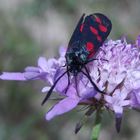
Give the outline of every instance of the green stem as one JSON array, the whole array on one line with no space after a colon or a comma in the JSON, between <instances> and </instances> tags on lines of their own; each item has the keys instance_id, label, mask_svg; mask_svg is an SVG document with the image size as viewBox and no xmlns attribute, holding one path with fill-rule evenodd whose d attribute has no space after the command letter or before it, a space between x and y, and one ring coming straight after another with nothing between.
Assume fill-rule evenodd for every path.
<instances>
[{"instance_id":1,"label":"green stem","mask_svg":"<svg viewBox=\"0 0 140 140\"><path fill-rule=\"evenodd\" d=\"M92 132L92 136L91 140L98 140L100 132L101 126L102 113L101 109L97 109L96 114L95 122Z\"/></svg>"}]
</instances>

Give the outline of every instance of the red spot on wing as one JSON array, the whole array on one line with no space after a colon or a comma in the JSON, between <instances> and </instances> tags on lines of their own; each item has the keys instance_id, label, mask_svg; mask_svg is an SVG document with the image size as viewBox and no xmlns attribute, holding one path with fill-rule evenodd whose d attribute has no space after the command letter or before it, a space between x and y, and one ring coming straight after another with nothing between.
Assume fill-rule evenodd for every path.
<instances>
[{"instance_id":1,"label":"red spot on wing","mask_svg":"<svg viewBox=\"0 0 140 140\"><path fill-rule=\"evenodd\" d=\"M91 26L90 25L90 29L93 34L98 35L98 30L95 28Z\"/></svg>"},{"instance_id":2,"label":"red spot on wing","mask_svg":"<svg viewBox=\"0 0 140 140\"><path fill-rule=\"evenodd\" d=\"M86 46L88 51L89 51L88 59L92 58L94 55L95 54L94 45L92 42L87 42Z\"/></svg>"},{"instance_id":3,"label":"red spot on wing","mask_svg":"<svg viewBox=\"0 0 140 140\"><path fill-rule=\"evenodd\" d=\"M104 25L99 25L99 27L100 31L105 32L107 32L107 27L103 26Z\"/></svg>"},{"instance_id":4,"label":"red spot on wing","mask_svg":"<svg viewBox=\"0 0 140 140\"><path fill-rule=\"evenodd\" d=\"M100 25L102 23L101 19L98 17L96 17L96 23L97 21Z\"/></svg>"},{"instance_id":5,"label":"red spot on wing","mask_svg":"<svg viewBox=\"0 0 140 140\"><path fill-rule=\"evenodd\" d=\"M97 40L101 42L102 40L101 36L98 35L97 38Z\"/></svg>"},{"instance_id":6,"label":"red spot on wing","mask_svg":"<svg viewBox=\"0 0 140 140\"><path fill-rule=\"evenodd\" d=\"M90 52L94 50L94 44L91 42L87 42L86 47L89 52Z\"/></svg>"},{"instance_id":7,"label":"red spot on wing","mask_svg":"<svg viewBox=\"0 0 140 140\"><path fill-rule=\"evenodd\" d=\"M83 30L84 25L83 23L80 27L80 32L84 31Z\"/></svg>"}]
</instances>

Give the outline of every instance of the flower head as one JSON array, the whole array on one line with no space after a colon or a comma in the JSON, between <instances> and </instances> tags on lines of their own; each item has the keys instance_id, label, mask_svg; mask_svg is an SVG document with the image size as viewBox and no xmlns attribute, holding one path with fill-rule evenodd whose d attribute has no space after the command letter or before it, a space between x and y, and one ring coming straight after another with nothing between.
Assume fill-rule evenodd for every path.
<instances>
[{"instance_id":1,"label":"flower head","mask_svg":"<svg viewBox=\"0 0 140 140\"><path fill-rule=\"evenodd\" d=\"M27 67L23 73L18 73L20 72L14 73L4 72L0 77L0 79L5 80L18 80L22 81L31 80L36 80L40 79L48 83L49 86L44 87L41 92L48 92L58 79L60 78L56 85L55 84L54 91L64 98L51 108L46 115L46 119L49 120L56 116L62 114L71 110L80 104L87 105L91 108L99 109L99 108L111 110L115 114L117 131L119 131L122 117L125 108L131 109L133 108L140 109L140 52L139 48L140 44L140 38L139 36L135 44L128 44L124 38L115 41L111 40L105 42L99 51L97 55L97 60L93 61L86 65L90 76L92 80L99 89L99 90L104 92L104 94L96 90L88 76L84 75L84 71L79 73L76 77L72 74L68 77L66 71L68 70L64 66L66 62L65 57L66 49L62 48L60 50L60 57L57 59L52 58L47 60L43 57L39 57L37 67L32 67L34 66ZM70 84L68 83L70 79Z\"/></svg>"}]
</instances>

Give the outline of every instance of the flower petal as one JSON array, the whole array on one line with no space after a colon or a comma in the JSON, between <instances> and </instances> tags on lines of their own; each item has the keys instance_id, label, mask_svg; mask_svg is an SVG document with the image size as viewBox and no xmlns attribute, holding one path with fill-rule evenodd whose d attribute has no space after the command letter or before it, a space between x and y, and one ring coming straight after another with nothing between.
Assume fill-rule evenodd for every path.
<instances>
[{"instance_id":1,"label":"flower petal","mask_svg":"<svg viewBox=\"0 0 140 140\"><path fill-rule=\"evenodd\" d=\"M66 98L62 100L51 109L46 115L46 119L49 120L50 120L54 117L60 115L69 111L76 107L79 102L79 101L78 97L77 99L66 97L68 98Z\"/></svg>"},{"instance_id":2,"label":"flower petal","mask_svg":"<svg viewBox=\"0 0 140 140\"><path fill-rule=\"evenodd\" d=\"M68 78L66 74L59 80L59 81L56 85L55 89L59 92L63 92L65 90L68 85ZM59 73L60 76L57 77L59 77L63 74L60 75ZM57 79L57 78L56 77L56 79Z\"/></svg>"},{"instance_id":3,"label":"flower petal","mask_svg":"<svg viewBox=\"0 0 140 140\"><path fill-rule=\"evenodd\" d=\"M59 53L61 57L64 57L66 53L67 48L63 46L62 45L59 49Z\"/></svg>"},{"instance_id":4,"label":"flower petal","mask_svg":"<svg viewBox=\"0 0 140 140\"><path fill-rule=\"evenodd\" d=\"M140 89L136 89L138 90L133 90L133 92L131 94L131 106L134 108L140 109Z\"/></svg>"},{"instance_id":5,"label":"flower petal","mask_svg":"<svg viewBox=\"0 0 140 140\"><path fill-rule=\"evenodd\" d=\"M38 66L44 71L46 71L47 62L45 57L39 57L38 62Z\"/></svg>"},{"instance_id":6,"label":"flower petal","mask_svg":"<svg viewBox=\"0 0 140 140\"><path fill-rule=\"evenodd\" d=\"M25 79L29 80L38 79L39 79L42 74L34 72L25 72L24 75Z\"/></svg>"},{"instance_id":7,"label":"flower petal","mask_svg":"<svg viewBox=\"0 0 140 140\"><path fill-rule=\"evenodd\" d=\"M112 104L112 97L108 95L104 95L105 100L110 104Z\"/></svg>"},{"instance_id":8,"label":"flower petal","mask_svg":"<svg viewBox=\"0 0 140 140\"><path fill-rule=\"evenodd\" d=\"M29 66L25 68L25 71L28 72L39 72L39 68L37 67Z\"/></svg>"},{"instance_id":9,"label":"flower petal","mask_svg":"<svg viewBox=\"0 0 140 140\"><path fill-rule=\"evenodd\" d=\"M24 73L16 72L11 73L13 72L4 72L2 73L4 74L0 75L0 79L5 80L12 80L23 81L28 80L24 77Z\"/></svg>"}]
</instances>

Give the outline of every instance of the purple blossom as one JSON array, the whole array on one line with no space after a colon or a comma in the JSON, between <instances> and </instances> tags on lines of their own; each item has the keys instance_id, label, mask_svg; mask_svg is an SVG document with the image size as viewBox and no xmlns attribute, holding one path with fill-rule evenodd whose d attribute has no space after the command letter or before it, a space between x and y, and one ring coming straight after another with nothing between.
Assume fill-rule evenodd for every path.
<instances>
[{"instance_id":1,"label":"purple blossom","mask_svg":"<svg viewBox=\"0 0 140 140\"><path fill-rule=\"evenodd\" d=\"M93 86L89 80L83 73L79 73L77 77L77 88L75 82L75 78L71 73L70 78L70 84L67 92L65 93L68 83L68 77L66 73L55 86L54 90L58 95L64 97L48 111L46 115L46 119L49 120L56 116L60 115L73 109L80 104L91 106L97 108L99 105L102 109L106 109L110 110L115 114L117 130L119 133L122 116L125 108L132 109L140 109L140 52L139 48L140 44L140 37L138 37L135 44L128 44L124 37L120 40L112 41L114 40L109 40L108 42L104 43L97 55L97 60L92 62L87 65L91 77L94 82L100 90L105 92L106 94L99 93L95 90ZM66 71L66 67L63 66L66 64L65 57L66 48L60 48L60 57L57 59L54 58L46 60L44 57L39 57L37 67L32 66L26 67L24 72L20 73L21 72L4 72L0 75L0 79L5 80L17 80L21 81L34 80L42 80L50 86L45 86L42 90L42 92L48 92L51 87L60 75Z\"/></svg>"}]
</instances>

